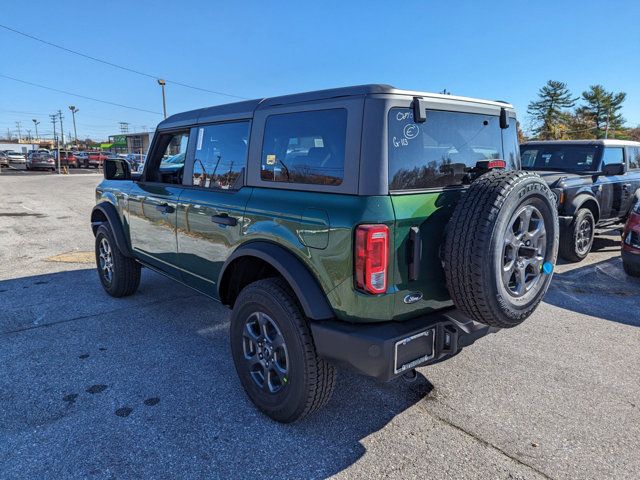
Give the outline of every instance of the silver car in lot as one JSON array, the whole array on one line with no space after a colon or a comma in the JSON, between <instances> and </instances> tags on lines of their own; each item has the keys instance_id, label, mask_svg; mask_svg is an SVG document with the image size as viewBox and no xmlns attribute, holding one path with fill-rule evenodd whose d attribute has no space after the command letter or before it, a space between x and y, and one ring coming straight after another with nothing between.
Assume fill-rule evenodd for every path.
<instances>
[{"instance_id":1,"label":"silver car in lot","mask_svg":"<svg viewBox=\"0 0 640 480\"><path fill-rule=\"evenodd\" d=\"M26 162L26 158L25 154L12 150L7 150L4 152L10 164L20 165L24 165Z\"/></svg>"},{"instance_id":2,"label":"silver car in lot","mask_svg":"<svg viewBox=\"0 0 640 480\"><path fill-rule=\"evenodd\" d=\"M26 164L26 170L34 170L41 169L55 171L56 169L56 164L55 157L51 153L37 152L33 152L29 154Z\"/></svg>"}]
</instances>

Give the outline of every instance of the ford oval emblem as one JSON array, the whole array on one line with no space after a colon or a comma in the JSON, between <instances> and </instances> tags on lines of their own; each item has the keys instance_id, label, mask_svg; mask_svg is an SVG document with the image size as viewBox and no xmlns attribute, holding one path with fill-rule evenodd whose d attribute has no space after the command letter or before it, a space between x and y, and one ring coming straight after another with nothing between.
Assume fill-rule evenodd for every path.
<instances>
[{"instance_id":1,"label":"ford oval emblem","mask_svg":"<svg viewBox=\"0 0 640 480\"><path fill-rule=\"evenodd\" d=\"M403 300L405 304L412 304L417 302L423 298L423 296L422 292L413 292L411 293L406 295Z\"/></svg>"}]
</instances>

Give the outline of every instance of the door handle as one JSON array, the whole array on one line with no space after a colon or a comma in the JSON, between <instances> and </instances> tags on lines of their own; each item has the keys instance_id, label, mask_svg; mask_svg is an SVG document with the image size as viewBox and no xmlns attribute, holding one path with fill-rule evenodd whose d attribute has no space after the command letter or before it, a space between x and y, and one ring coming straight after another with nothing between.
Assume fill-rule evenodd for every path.
<instances>
[{"instance_id":1,"label":"door handle","mask_svg":"<svg viewBox=\"0 0 640 480\"><path fill-rule=\"evenodd\" d=\"M221 215L217 215L211 216L211 221L220 225L231 226L236 226L237 224L237 218L229 216L228 214L219 214Z\"/></svg>"},{"instance_id":2,"label":"door handle","mask_svg":"<svg viewBox=\"0 0 640 480\"><path fill-rule=\"evenodd\" d=\"M167 214L175 212L175 208L165 203L165 204L156 205L156 210L162 213Z\"/></svg>"}]
</instances>

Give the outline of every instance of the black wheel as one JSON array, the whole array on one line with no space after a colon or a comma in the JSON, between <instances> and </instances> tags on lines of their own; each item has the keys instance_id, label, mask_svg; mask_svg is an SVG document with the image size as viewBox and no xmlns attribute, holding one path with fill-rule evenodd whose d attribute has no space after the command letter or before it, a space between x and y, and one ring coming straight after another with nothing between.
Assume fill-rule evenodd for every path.
<instances>
[{"instance_id":1,"label":"black wheel","mask_svg":"<svg viewBox=\"0 0 640 480\"><path fill-rule=\"evenodd\" d=\"M583 208L578 210L571 223L561 230L559 254L562 258L571 262L578 262L584 259L588 255L592 248L595 232L595 220L591 211L587 208Z\"/></svg>"},{"instance_id":2,"label":"black wheel","mask_svg":"<svg viewBox=\"0 0 640 480\"><path fill-rule=\"evenodd\" d=\"M623 260L623 268L626 274L633 277L640 278L640 267L632 264Z\"/></svg>"},{"instance_id":3,"label":"black wheel","mask_svg":"<svg viewBox=\"0 0 640 480\"><path fill-rule=\"evenodd\" d=\"M533 172L491 171L474 181L458 203L447 227L443 252L443 262L448 290L456 306L471 319L493 327L506 328L520 324L534 311L548 289L557 255L559 228L554 196L544 181Z\"/></svg>"},{"instance_id":4,"label":"black wheel","mask_svg":"<svg viewBox=\"0 0 640 480\"><path fill-rule=\"evenodd\" d=\"M104 225L98 226L95 242L95 251L98 274L101 282L106 292L113 297L122 297L134 294L140 284L141 269L140 264L133 259L125 256L121 253L116 244L109 228Z\"/></svg>"},{"instance_id":5,"label":"black wheel","mask_svg":"<svg viewBox=\"0 0 640 480\"><path fill-rule=\"evenodd\" d=\"M335 368L317 356L308 323L287 283L277 278L268 278L251 284L242 290L236 302L231 316L230 341L235 366L242 385L250 399L259 409L274 420L285 423L293 422L323 407L329 400L333 391L336 377Z\"/></svg>"}]
</instances>

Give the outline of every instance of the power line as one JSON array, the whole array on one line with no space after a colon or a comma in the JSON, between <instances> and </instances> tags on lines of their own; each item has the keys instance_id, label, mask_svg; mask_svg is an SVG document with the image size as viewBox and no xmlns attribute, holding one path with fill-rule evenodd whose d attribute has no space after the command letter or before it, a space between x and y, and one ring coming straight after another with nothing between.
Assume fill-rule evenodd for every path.
<instances>
[{"instance_id":1,"label":"power line","mask_svg":"<svg viewBox=\"0 0 640 480\"><path fill-rule=\"evenodd\" d=\"M219 91L215 91L195 86L172 80L168 80L164 77L154 75L120 65L95 57L73 50L20 31L4 25L0 24L0 27L17 34L75 55L116 68L132 73L154 79L164 78L166 82L183 87L205 92L228 97L246 100L247 98Z\"/></svg>"},{"instance_id":2,"label":"power line","mask_svg":"<svg viewBox=\"0 0 640 480\"><path fill-rule=\"evenodd\" d=\"M74 93L39 84L34 83L5 75L0 73L0 77L21 83L29 85L64 94L69 95L80 98L120 107L152 114L162 115L161 113L140 108L136 107L129 106L95 98Z\"/></svg>"}]
</instances>

